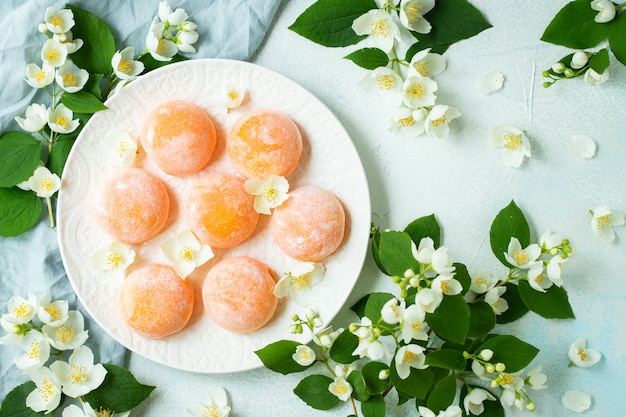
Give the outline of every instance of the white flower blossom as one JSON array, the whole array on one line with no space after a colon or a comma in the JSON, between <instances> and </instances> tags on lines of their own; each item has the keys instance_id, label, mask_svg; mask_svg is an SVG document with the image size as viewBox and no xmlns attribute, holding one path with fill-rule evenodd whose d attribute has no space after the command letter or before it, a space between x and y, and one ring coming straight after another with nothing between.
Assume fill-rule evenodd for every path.
<instances>
[{"instance_id":1,"label":"white flower blossom","mask_svg":"<svg viewBox=\"0 0 626 417\"><path fill-rule=\"evenodd\" d=\"M60 178L55 174L50 172L48 168L41 166L36 168L32 176L28 180L28 184L31 190L36 193L37 197L46 198L50 197L60 189Z\"/></svg>"},{"instance_id":2,"label":"white flower blossom","mask_svg":"<svg viewBox=\"0 0 626 417\"><path fill-rule=\"evenodd\" d=\"M616 4L609 0L591 0L591 8L594 10L599 11L594 18L594 21L598 23L605 23L610 21L614 19L617 13Z\"/></svg>"},{"instance_id":3,"label":"white flower blossom","mask_svg":"<svg viewBox=\"0 0 626 417\"><path fill-rule=\"evenodd\" d=\"M27 397L25 402L27 407L36 412L43 412L48 413L56 409L60 403L62 390L61 389L61 384L55 375L49 368L43 366L30 373L31 380L35 383L36 387Z\"/></svg>"},{"instance_id":4,"label":"white flower blossom","mask_svg":"<svg viewBox=\"0 0 626 417\"><path fill-rule=\"evenodd\" d=\"M271 210L281 205L288 199L289 183L284 177L273 174L266 180L262 180L254 178L250 178L245 182L244 187L247 193L255 196L254 203L255 211L261 214L271 215Z\"/></svg>"},{"instance_id":5,"label":"white flower blossom","mask_svg":"<svg viewBox=\"0 0 626 417\"><path fill-rule=\"evenodd\" d=\"M578 51L573 54L573 55L571 59L570 65L572 69L580 69L584 67L589 61L589 54L586 52L582 51Z\"/></svg>"},{"instance_id":6,"label":"white flower blossom","mask_svg":"<svg viewBox=\"0 0 626 417\"><path fill-rule=\"evenodd\" d=\"M115 166L130 167L136 159L138 147L136 138L131 135L128 131L112 130L105 135L105 141L108 145L107 148L111 151L110 154L111 159Z\"/></svg>"},{"instance_id":7,"label":"white flower blossom","mask_svg":"<svg viewBox=\"0 0 626 417\"><path fill-rule=\"evenodd\" d=\"M586 393L581 391L573 390L569 390L564 393L562 400L562 404L568 409L575 412L581 413L585 411L590 408L591 404L591 397Z\"/></svg>"},{"instance_id":8,"label":"white flower blossom","mask_svg":"<svg viewBox=\"0 0 626 417\"><path fill-rule=\"evenodd\" d=\"M417 340L428 341L428 331L429 327L425 320L425 313L418 305L414 304L405 309L402 325L402 340L407 344L412 340Z\"/></svg>"},{"instance_id":9,"label":"white flower blossom","mask_svg":"<svg viewBox=\"0 0 626 417\"><path fill-rule=\"evenodd\" d=\"M308 307L313 301L313 294L312 287L320 283L324 279L325 268L323 264L307 263L302 263L295 268L290 272L286 273L277 283L274 289L274 295L278 298L282 298L286 296L291 296L295 303L302 307Z\"/></svg>"},{"instance_id":10,"label":"white flower blossom","mask_svg":"<svg viewBox=\"0 0 626 417\"><path fill-rule=\"evenodd\" d=\"M3 314L2 318L12 324L25 324L31 321L37 314L39 304L36 295L33 293L28 293L28 298L26 299L19 296L14 296L9 299L7 303L7 309L8 313Z\"/></svg>"},{"instance_id":11,"label":"white flower blossom","mask_svg":"<svg viewBox=\"0 0 626 417\"><path fill-rule=\"evenodd\" d=\"M403 82L403 101L406 106L414 108L421 107L429 107L435 105L436 97L434 93L438 88L437 82L428 77L414 76L410 76Z\"/></svg>"},{"instance_id":12,"label":"white flower blossom","mask_svg":"<svg viewBox=\"0 0 626 417\"><path fill-rule=\"evenodd\" d=\"M48 125L52 131L63 134L71 133L77 129L79 125L79 119L73 120L73 112L62 104L58 104L54 110L52 108L48 109Z\"/></svg>"},{"instance_id":13,"label":"white flower blossom","mask_svg":"<svg viewBox=\"0 0 626 417\"><path fill-rule=\"evenodd\" d=\"M0 326L5 330L6 334L0 337L0 345L19 345L23 340L26 335L30 329L25 329L24 325L14 323L8 320L5 313L0 319Z\"/></svg>"},{"instance_id":14,"label":"white flower blossom","mask_svg":"<svg viewBox=\"0 0 626 417\"><path fill-rule=\"evenodd\" d=\"M481 271L472 279L471 283L470 290L478 294L483 294L490 290L498 283L498 279L492 275L489 271Z\"/></svg>"},{"instance_id":15,"label":"white flower blossom","mask_svg":"<svg viewBox=\"0 0 626 417\"><path fill-rule=\"evenodd\" d=\"M380 92L383 100L389 105L398 106L402 103L403 89L403 80L400 74L399 74L390 68L384 67L379 67L369 72L360 80L359 84L364 90L368 92L376 90Z\"/></svg>"},{"instance_id":16,"label":"white flower blossom","mask_svg":"<svg viewBox=\"0 0 626 417\"><path fill-rule=\"evenodd\" d=\"M446 67L445 59L439 54L433 53L430 52L431 48L427 48L416 53L411 60L408 68L407 75L412 76L433 77L442 73Z\"/></svg>"},{"instance_id":17,"label":"white flower blossom","mask_svg":"<svg viewBox=\"0 0 626 417\"><path fill-rule=\"evenodd\" d=\"M438 308L441 303L443 298L443 294L430 288L422 288L417 294L415 298L415 302L424 312L428 313L432 313Z\"/></svg>"},{"instance_id":18,"label":"white flower blossom","mask_svg":"<svg viewBox=\"0 0 626 417\"><path fill-rule=\"evenodd\" d=\"M59 300L52 302L50 294L46 291L39 300L38 313L37 313L39 320L45 324L53 327L57 327L63 324L67 320L69 307L67 300Z\"/></svg>"},{"instance_id":19,"label":"white flower blossom","mask_svg":"<svg viewBox=\"0 0 626 417\"><path fill-rule=\"evenodd\" d=\"M292 356L293 360L297 363L302 366L309 366L314 363L316 359L316 355L312 348L308 346L304 345L300 345L296 347L296 352Z\"/></svg>"},{"instance_id":20,"label":"white flower blossom","mask_svg":"<svg viewBox=\"0 0 626 417\"><path fill-rule=\"evenodd\" d=\"M495 71L490 71L480 75L477 82L477 90L482 94L489 94L496 91L501 89L504 83L505 79L504 75L502 73Z\"/></svg>"},{"instance_id":21,"label":"white flower blossom","mask_svg":"<svg viewBox=\"0 0 626 417\"><path fill-rule=\"evenodd\" d=\"M550 230L548 230L542 234L539 241L541 246L544 250L550 250L557 247L563 243L563 239L561 234L554 233Z\"/></svg>"},{"instance_id":22,"label":"white flower blossom","mask_svg":"<svg viewBox=\"0 0 626 417\"><path fill-rule=\"evenodd\" d=\"M463 400L464 409L467 414L478 415L482 414L484 411L484 406L483 402L487 400L490 401L495 401L496 399L490 392L484 389L480 388L473 388Z\"/></svg>"},{"instance_id":23,"label":"white flower blossom","mask_svg":"<svg viewBox=\"0 0 626 417\"><path fill-rule=\"evenodd\" d=\"M197 52L193 44L197 42L199 35L195 30L187 30L185 31L179 31L175 38L175 42L177 47L179 51L184 52L193 53Z\"/></svg>"},{"instance_id":24,"label":"white flower blossom","mask_svg":"<svg viewBox=\"0 0 626 417\"><path fill-rule=\"evenodd\" d=\"M592 218L591 221L591 228L595 235L607 242L612 242L615 238L615 234L613 230L613 226L619 226L624 225L625 221L623 215L616 211L609 209L608 207L600 206L591 211Z\"/></svg>"},{"instance_id":25,"label":"white flower blossom","mask_svg":"<svg viewBox=\"0 0 626 417\"><path fill-rule=\"evenodd\" d=\"M123 275L124 271L135 261L135 252L129 245L115 241L105 247L96 251L91 258L91 264L95 271L106 271L115 274Z\"/></svg>"},{"instance_id":26,"label":"white flower blossom","mask_svg":"<svg viewBox=\"0 0 626 417\"><path fill-rule=\"evenodd\" d=\"M169 39L163 38L164 30L164 26L163 22L159 22L157 17L155 17L148 32L146 40L146 45L149 52L154 59L158 61L170 61L174 55L178 52L178 48L175 42Z\"/></svg>"},{"instance_id":27,"label":"white flower blossom","mask_svg":"<svg viewBox=\"0 0 626 417\"><path fill-rule=\"evenodd\" d=\"M358 338L359 344L352 354L358 356L361 358L368 357L372 360L378 360L390 356L387 347L376 337L372 333L372 323L370 319L366 317L362 317L359 325L354 333Z\"/></svg>"},{"instance_id":28,"label":"white flower blossom","mask_svg":"<svg viewBox=\"0 0 626 417\"><path fill-rule=\"evenodd\" d=\"M43 334L46 336L50 344L56 349L61 351L70 350L74 350L84 344L88 338L88 331L84 329L84 318L80 312L76 310L72 310L68 312L68 317L64 324L56 327L48 325L44 325L42 329Z\"/></svg>"},{"instance_id":29,"label":"white flower blossom","mask_svg":"<svg viewBox=\"0 0 626 417\"><path fill-rule=\"evenodd\" d=\"M594 365L600 361L602 355L597 350L586 348L586 338L579 338L571 345L568 351L568 356L573 364L579 367L585 368L590 367Z\"/></svg>"},{"instance_id":30,"label":"white flower blossom","mask_svg":"<svg viewBox=\"0 0 626 417\"><path fill-rule=\"evenodd\" d=\"M448 255L448 248L443 246L438 248L432 253L431 260L431 264L434 271L438 274L444 276L444 279L448 279L452 277L455 273L455 269L452 257Z\"/></svg>"},{"instance_id":31,"label":"white flower blossom","mask_svg":"<svg viewBox=\"0 0 626 417\"><path fill-rule=\"evenodd\" d=\"M354 20L352 28L357 35L368 35L368 39L372 45L386 52L391 51L396 40L400 41L401 37L399 28L391 15L386 11L379 9L373 9Z\"/></svg>"},{"instance_id":32,"label":"white flower blossom","mask_svg":"<svg viewBox=\"0 0 626 417\"><path fill-rule=\"evenodd\" d=\"M424 18L424 15L433 9L435 5L435 0L401 0L399 15L402 25L408 29L421 34L427 34L431 32L432 28L431 24Z\"/></svg>"},{"instance_id":33,"label":"white flower blossom","mask_svg":"<svg viewBox=\"0 0 626 417\"><path fill-rule=\"evenodd\" d=\"M405 301L403 300L399 301L397 298L393 297L384 304L381 310L381 315L383 319L386 323L392 324L396 324L401 322L403 318L405 311Z\"/></svg>"},{"instance_id":34,"label":"white flower blossom","mask_svg":"<svg viewBox=\"0 0 626 417\"><path fill-rule=\"evenodd\" d=\"M351 384L343 377L335 377L333 382L329 385L328 390L340 400L345 402L349 399L353 391Z\"/></svg>"},{"instance_id":35,"label":"white flower blossom","mask_svg":"<svg viewBox=\"0 0 626 417\"><path fill-rule=\"evenodd\" d=\"M424 352L425 349L422 346L414 344L409 344L399 348L395 356L395 363L398 376L402 379L406 379L410 374L410 368L419 369L424 369L429 366L424 364L426 358Z\"/></svg>"},{"instance_id":36,"label":"white flower blossom","mask_svg":"<svg viewBox=\"0 0 626 417\"><path fill-rule=\"evenodd\" d=\"M238 87L231 84L225 84L221 98L222 98L222 103L226 108L228 112L240 106L245 98L245 94L246 92L244 88Z\"/></svg>"},{"instance_id":37,"label":"white flower blossom","mask_svg":"<svg viewBox=\"0 0 626 417\"><path fill-rule=\"evenodd\" d=\"M47 124L47 120L48 110L46 106L42 104L33 103L26 108L25 113L25 118L15 117L15 119L19 126L24 130L32 133L40 131Z\"/></svg>"},{"instance_id":38,"label":"white flower blossom","mask_svg":"<svg viewBox=\"0 0 626 417\"><path fill-rule=\"evenodd\" d=\"M535 390L540 390L548 388L545 384L547 380L547 376L541 372L543 367L539 366L528 370L527 376L525 382L529 387Z\"/></svg>"},{"instance_id":39,"label":"white flower blossom","mask_svg":"<svg viewBox=\"0 0 626 417\"><path fill-rule=\"evenodd\" d=\"M115 53L110 61L114 72L117 77L122 80L130 80L135 79L138 75L142 73L145 67L141 61L135 60L134 47L127 47L122 50Z\"/></svg>"},{"instance_id":40,"label":"white flower blossom","mask_svg":"<svg viewBox=\"0 0 626 417\"><path fill-rule=\"evenodd\" d=\"M525 132L514 126L497 126L490 131L489 139L492 146L503 149L503 160L505 165L511 167L516 168L520 167L525 157L531 157L531 144L527 137Z\"/></svg>"},{"instance_id":41,"label":"white flower blossom","mask_svg":"<svg viewBox=\"0 0 626 417\"><path fill-rule=\"evenodd\" d=\"M89 347L83 345L74 350L67 362L59 360L55 361L50 367L61 383L63 393L70 397L75 398L85 395L100 386L104 380L107 372L102 364L94 364L94 357L93 353Z\"/></svg>"},{"instance_id":42,"label":"white flower blossom","mask_svg":"<svg viewBox=\"0 0 626 417\"><path fill-rule=\"evenodd\" d=\"M189 414L194 417L204 417L208 416L213 417L228 417L232 407L228 406L228 401L226 393L224 389L218 386L210 386L208 392L209 396L209 400L208 404L203 404L197 403L193 404L187 408Z\"/></svg>"},{"instance_id":43,"label":"white flower blossom","mask_svg":"<svg viewBox=\"0 0 626 417\"><path fill-rule=\"evenodd\" d=\"M531 287L537 291L542 292L551 287L553 283L550 279L546 279L544 275L544 268L543 263L539 262L531 267L528 271L528 281Z\"/></svg>"},{"instance_id":44,"label":"white flower blossom","mask_svg":"<svg viewBox=\"0 0 626 417\"><path fill-rule=\"evenodd\" d=\"M601 74L597 73L596 71L590 68L584 73L584 83L592 85L599 85L604 83L608 81L610 74L608 68Z\"/></svg>"},{"instance_id":45,"label":"white flower blossom","mask_svg":"<svg viewBox=\"0 0 626 417\"><path fill-rule=\"evenodd\" d=\"M158 14L158 18L163 22L167 22L171 26L177 26L181 24L188 18L188 15L183 8L177 8L176 10L172 11L171 7L164 1L159 2Z\"/></svg>"},{"instance_id":46,"label":"white flower blossom","mask_svg":"<svg viewBox=\"0 0 626 417\"><path fill-rule=\"evenodd\" d=\"M504 253L505 260L514 266L523 269L529 269L537 264L537 260L541 254L541 248L536 244L532 244L525 248L522 247L518 239L514 237L512 237L509 243L507 252Z\"/></svg>"},{"instance_id":47,"label":"white flower blossom","mask_svg":"<svg viewBox=\"0 0 626 417\"><path fill-rule=\"evenodd\" d=\"M572 150L579 158L583 159L587 159L591 158L595 155L596 149L596 145L593 139L581 134L576 134L572 136L571 135L569 143Z\"/></svg>"},{"instance_id":48,"label":"white flower blossom","mask_svg":"<svg viewBox=\"0 0 626 417\"><path fill-rule=\"evenodd\" d=\"M506 291L506 287L494 287L486 293L484 299L486 303L490 305L496 314L496 315L500 315L505 312L509 308L508 303L506 299L502 298L502 296Z\"/></svg>"},{"instance_id":49,"label":"white flower blossom","mask_svg":"<svg viewBox=\"0 0 626 417\"><path fill-rule=\"evenodd\" d=\"M394 112L388 126L388 130L392 132L400 131L407 137L418 137L424 133L424 123L427 113L425 109L420 108L412 109L403 105Z\"/></svg>"},{"instance_id":50,"label":"white flower blossom","mask_svg":"<svg viewBox=\"0 0 626 417\"><path fill-rule=\"evenodd\" d=\"M446 138L449 132L449 124L452 120L461 116L460 112L455 107L437 104L431 109L425 122L425 130L428 135L440 138Z\"/></svg>"},{"instance_id":51,"label":"white flower blossom","mask_svg":"<svg viewBox=\"0 0 626 417\"><path fill-rule=\"evenodd\" d=\"M418 412L420 417L462 417L462 409L455 405L451 405L446 408L446 410L442 410L437 414L428 408L423 406L418 406Z\"/></svg>"},{"instance_id":52,"label":"white flower blossom","mask_svg":"<svg viewBox=\"0 0 626 417\"><path fill-rule=\"evenodd\" d=\"M45 12L45 18L44 18L46 27L49 31L56 34L68 32L75 24L73 12L68 9L62 9L56 12L53 7L48 7Z\"/></svg>"},{"instance_id":53,"label":"white flower blossom","mask_svg":"<svg viewBox=\"0 0 626 417\"><path fill-rule=\"evenodd\" d=\"M71 31L60 34L54 34L52 38L53 39L59 42L65 46L68 54L72 54L82 47L84 43L82 39L78 38L74 39Z\"/></svg>"},{"instance_id":54,"label":"white flower blossom","mask_svg":"<svg viewBox=\"0 0 626 417\"><path fill-rule=\"evenodd\" d=\"M33 63L28 64L26 67L26 81L31 87L36 88L42 88L47 86L53 83L55 78L55 69L46 62L43 62L41 67Z\"/></svg>"},{"instance_id":55,"label":"white flower blossom","mask_svg":"<svg viewBox=\"0 0 626 417\"><path fill-rule=\"evenodd\" d=\"M39 331L31 330L25 336L19 345L26 353L14 359L16 367L26 372L31 372L45 364L49 358L50 354L50 346L46 338Z\"/></svg>"},{"instance_id":56,"label":"white flower blossom","mask_svg":"<svg viewBox=\"0 0 626 417\"><path fill-rule=\"evenodd\" d=\"M416 246L412 241L412 253L414 258L421 264L425 265L429 265L432 260L432 256L435 251L434 246L434 242L431 237L427 237L420 240L419 246Z\"/></svg>"},{"instance_id":57,"label":"white flower blossom","mask_svg":"<svg viewBox=\"0 0 626 417\"><path fill-rule=\"evenodd\" d=\"M44 63L54 68L59 67L65 63L68 53L67 46L63 44L59 41L53 38L54 39L48 39L44 44L42 48L41 54L41 58Z\"/></svg>"},{"instance_id":58,"label":"white flower blossom","mask_svg":"<svg viewBox=\"0 0 626 417\"><path fill-rule=\"evenodd\" d=\"M181 278L185 279L189 274L193 272L195 268L204 264L214 256L213 252L210 246L206 244L201 244L191 230L185 230L176 236L163 241L161 248L166 257L174 263L174 268Z\"/></svg>"},{"instance_id":59,"label":"white flower blossom","mask_svg":"<svg viewBox=\"0 0 626 417\"><path fill-rule=\"evenodd\" d=\"M560 255L556 255L549 260L547 265L546 270L548 277L552 283L558 286L558 287L562 287L564 283L561 276L561 272L562 264L568 261L569 258L564 258Z\"/></svg>"},{"instance_id":60,"label":"white flower blossom","mask_svg":"<svg viewBox=\"0 0 626 417\"><path fill-rule=\"evenodd\" d=\"M56 73L55 79L57 83L61 88L69 93L74 93L81 90L89 79L89 74L86 70L77 68L71 61L67 60L64 64L59 67Z\"/></svg>"},{"instance_id":61,"label":"white flower blossom","mask_svg":"<svg viewBox=\"0 0 626 417\"><path fill-rule=\"evenodd\" d=\"M459 294L462 292L463 288L460 282L450 276L444 275L440 275L434 279L431 285L433 291L441 293L442 295L446 295L450 296Z\"/></svg>"}]
</instances>

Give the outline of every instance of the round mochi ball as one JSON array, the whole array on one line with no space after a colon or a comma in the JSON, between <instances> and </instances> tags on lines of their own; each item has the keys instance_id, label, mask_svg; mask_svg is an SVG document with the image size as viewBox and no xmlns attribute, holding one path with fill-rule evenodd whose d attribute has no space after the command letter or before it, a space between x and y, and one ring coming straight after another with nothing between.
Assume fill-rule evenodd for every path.
<instances>
[{"instance_id":1,"label":"round mochi ball","mask_svg":"<svg viewBox=\"0 0 626 417\"><path fill-rule=\"evenodd\" d=\"M208 244L214 248L220 248L225 249L234 247L246 240L254 231L259 219L259 215L254 208L254 197L246 192L244 186L245 181L241 178L233 175L217 172L209 172L196 182L189 193L186 203L186 219L189 227L202 243Z\"/></svg>"},{"instance_id":2,"label":"round mochi ball","mask_svg":"<svg viewBox=\"0 0 626 417\"><path fill-rule=\"evenodd\" d=\"M340 202L331 192L312 186L301 186L291 191L287 200L280 206L276 207L272 213L270 227L273 240L281 250L291 257L306 262L316 262L332 254L340 245L344 237L345 225L345 213Z\"/></svg>"},{"instance_id":3,"label":"round mochi ball","mask_svg":"<svg viewBox=\"0 0 626 417\"><path fill-rule=\"evenodd\" d=\"M277 304L277 299L273 293L276 281L269 267L257 260L249 257L234 257L225 259L214 265L207 275L202 288L203 301L206 313L218 325L228 330L240 333L252 332L264 326L273 317Z\"/></svg>"},{"instance_id":4,"label":"round mochi ball","mask_svg":"<svg viewBox=\"0 0 626 417\"><path fill-rule=\"evenodd\" d=\"M216 145L216 130L213 122L202 108L192 103L178 100L163 103L152 110L144 122L140 137L141 143L147 154L162 170L171 175L178 176L183 176L195 173L205 167L211 158Z\"/></svg>"},{"instance_id":5,"label":"round mochi ball","mask_svg":"<svg viewBox=\"0 0 626 417\"><path fill-rule=\"evenodd\" d=\"M169 196L165 184L155 175L143 169L137 168L122 168L116 170L101 183L93 203L96 223L107 233L119 241L134 244L148 240L160 232L168 219L170 204Z\"/></svg>"},{"instance_id":6,"label":"round mochi ball","mask_svg":"<svg viewBox=\"0 0 626 417\"><path fill-rule=\"evenodd\" d=\"M184 328L192 315L194 303L194 291L189 281L181 278L170 265L150 264L132 272L126 277L120 289L119 298L119 305L123 318L130 328L146 338L159 339L178 332Z\"/></svg>"},{"instance_id":7,"label":"round mochi ball","mask_svg":"<svg viewBox=\"0 0 626 417\"><path fill-rule=\"evenodd\" d=\"M227 146L231 162L237 171L246 177L267 180L272 174L285 177L295 170L302 152L302 140L300 132L293 120L283 114L266 110L258 110L247 114L236 121L229 133Z\"/></svg>"}]
</instances>

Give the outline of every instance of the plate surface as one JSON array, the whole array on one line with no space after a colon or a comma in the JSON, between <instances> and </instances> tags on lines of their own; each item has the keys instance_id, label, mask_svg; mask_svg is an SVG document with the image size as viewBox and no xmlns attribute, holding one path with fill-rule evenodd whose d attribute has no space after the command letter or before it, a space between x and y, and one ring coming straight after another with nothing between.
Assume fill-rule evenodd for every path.
<instances>
[{"instance_id":1,"label":"plate surface","mask_svg":"<svg viewBox=\"0 0 626 417\"><path fill-rule=\"evenodd\" d=\"M80 300L91 315L110 335L130 350L156 362L178 369L204 373L221 373L248 370L262 365L253 351L280 339L298 339L289 333L290 317L296 313L301 314L305 311L289 299L281 299L273 319L262 329L246 334L233 333L218 327L204 313L201 295L202 281L213 264L225 257L245 255L257 258L272 268L278 278L298 264L284 254L272 241L267 216L262 215L256 230L249 240L230 250L214 250L216 257L189 275L195 291L195 306L191 320L181 332L160 340L144 339L126 326L117 308L117 293L122 279L94 271L89 260L95 251L108 245L112 240L93 222L92 205L99 180L117 168L111 162L111 150L103 140L110 130L127 131L138 139L143 121L151 110L161 103L175 99L191 101L205 109L216 125L218 141L214 155L205 169L197 174L180 178L165 174L146 156L141 146L134 165L151 171L166 182L171 201L170 218L161 234L143 243L132 246L136 253L135 263L129 267L128 272L150 263L169 263L160 250L160 242L186 229L183 212L186 196L194 182L205 172L211 170L234 173L225 148L227 132L237 119L249 111L264 108L287 114L296 122L303 136L303 154L298 167L288 178L291 189L301 185L313 185L332 191L343 204L347 218L346 236L340 248L331 256L321 261L327 267L324 280L313 288L315 297L312 307L325 323L330 323L345 302L358 278L367 250L370 226L370 202L366 177L358 155L347 133L330 110L309 92L289 79L257 65L238 61L207 59L172 64L145 75L128 85L106 103L109 109L95 114L81 132L68 158L58 199L58 235L62 259L70 281ZM227 113L220 100L226 83L245 88L247 97L242 106ZM311 339L303 334L300 340L305 342Z\"/></svg>"}]
</instances>

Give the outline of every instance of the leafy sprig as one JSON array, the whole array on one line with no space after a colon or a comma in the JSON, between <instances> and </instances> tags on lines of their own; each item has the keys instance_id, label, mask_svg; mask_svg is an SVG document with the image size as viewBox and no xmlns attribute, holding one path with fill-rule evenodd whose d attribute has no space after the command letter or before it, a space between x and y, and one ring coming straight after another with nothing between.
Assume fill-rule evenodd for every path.
<instances>
[{"instance_id":1,"label":"leafy sprig","mask_svg":"<svg viewBox=\"0 0 626 417\"><path fill-rule=\"evenodd\" d=\"M510 406L534 411L532 391L544 388L545 377L539 368L527 369L539 352L538 348L512 335L494 331L497 323L510 323L532 311L543 317L565 319L574 317L560 274L562 265L571 255L570 241L553 232L545 232L537 243L532 243L532 234L525 216L516 203L512 202L495 216L490 229L490 242L493 253L505 268L496 276L483 272L471 276L464 264L452 262L446 247L441 245L441 229L434 215L418 218L401 231L371 229L372 254L381 271L397 285L398 293L377 292L366 295L351 308L360 319L344 330L324 326L314 312L308 310L304 318L294 314L293 333L310 332L313 337L312 347L290 340L280 340L255 352L267 368L283 374L308 371L308 375L294 388L294 393L312 408L323 410L332 408L344 401L351 401L353 416L385 416L387 408L385 397L392 391L396 391L401 404L412 400L421 415L434 415L442 411L451 416L475 415L480 408L486 417L503 416ZM328 374L313 372L315 364L321 364Z\"/></svg>"}]
</instances>

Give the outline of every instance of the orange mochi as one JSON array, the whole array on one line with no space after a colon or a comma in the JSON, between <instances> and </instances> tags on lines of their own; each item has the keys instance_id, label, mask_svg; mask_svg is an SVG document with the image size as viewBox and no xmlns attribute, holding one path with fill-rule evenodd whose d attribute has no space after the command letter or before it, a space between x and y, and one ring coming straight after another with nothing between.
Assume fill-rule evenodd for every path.
<instances>
[{"instance_id":1,"label":"orange mochi","mask_svg":"<svg viewBox=\"0 0 626 417\"><path fill-rule=\"evenodd\" d=\"M217 324L225 329L240 333L247 333L258 329L265 325L273 316L277 305L277 299L273 293L276 281L270 268L258 260L244 256L224 259L212 267L205 280L202 289L203 301L206 313Z\"/></svg>"},{"instance_id":2,"label":"orange mochi","mask_svg":"<svg viewBox=\"0 0 626 417\"><path fill-rule=\"evenodd\" d=\"M312 186L301 186L291 191L287 200L280 206L274 208L272 213L270 227L274 242L289 256L298 260L309 262L316 262L332 254L339 246L343 240L345 228L345 213L340 202L331 192Z\"/></svg>"},{"instance_id":3,"label":"orange mochi","mask_svg":"<svg viewBox=\"0 0 626 417\"><path fill-rule=\"evenodd\" d=\"M244 186L245 181L241 178L233 175L217 172L209 172L198 180L191 189L186 202L186 219L189 227L202 243L208 244L214 248L228 249L235 246L246 240L254 232L260 216L254 209L254 197L246 192Z\"/></svg>"},{"instance_id":4,"label":"orange mochi","mask_svg":"<svg viewBox=\"0 0 626 417\"><path fill-rule=\"evenodd\" d=\"M94 204L96 223L106 232L121 242L134 244L148 240L160 232L168 219L170 202L165 184L155 175L141 168L121 168L116 170L102 182L97 192Z\"/></svg>"},{"instance_id":5,"label":"orange mochi","mask_svg":"<svg viewBox=\"0 0 626 417\"><path fill-rule=\"evenodd\" d=\"M163 103L152 110L144 122L141 134L141 143L147 154L162 170L171 175L182 176L196 173L206 166L212 155L216 145L216 130L214 124L208 115L201 107L189 102L177 100Z\"/></svg>"},{"instance_id":6,"label":"orange mochi","mask_svg":"<svg viewBox=\"0 0 626 417\"><path fill-rule=\"evenodd\" d=\"M302 138L300 132L292 119L283 114L267 110L258 110L249 113L238 119L231 129L228 138L228 151L232 164L239 173L249 178L268 179L272 174L285 177L295 170L302 152Z\"/></svg>"},{"instance_id":7,"label":"orange mochi","mask_svg":"<svg viewBox=\"0 0 626 417\"><path fill-rule=\"evenodd\" d=\"M159 264L149 264L130 273L125 279L120 289L119 298L119 305L122 315L128 326L141 335L148 338L159 339L178 332L184 328L192 314L194 303L194 291L189 281L181 278L171 266Z\"/></svg>"}]
</instances>

